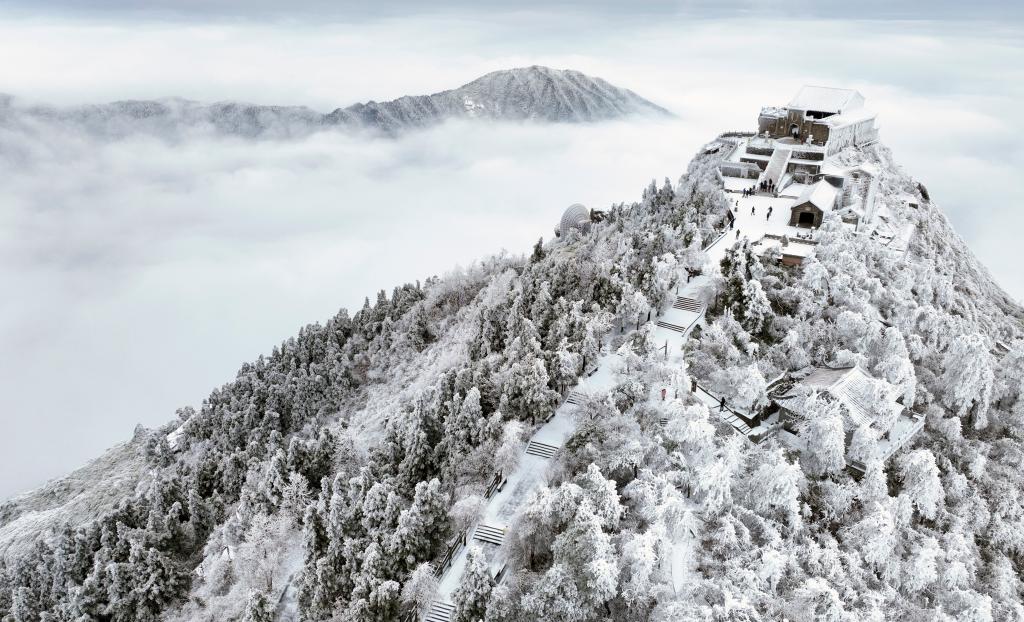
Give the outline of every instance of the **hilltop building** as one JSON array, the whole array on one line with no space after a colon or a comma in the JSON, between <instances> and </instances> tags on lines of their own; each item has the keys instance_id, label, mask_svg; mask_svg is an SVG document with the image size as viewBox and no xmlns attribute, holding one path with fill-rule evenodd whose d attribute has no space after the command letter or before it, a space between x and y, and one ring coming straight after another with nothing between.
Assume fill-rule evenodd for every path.
<instances>
[{"instance_id":1,"label":"hilltop building","mask_svg":"<svg viewBox=\"0 0 1024 622\"><path fill-rule=\"evenodd\" d=\"M806 186L792 206L789 224L791 226L816 228L820 226L825 213L832 211L836 204L838 195L841 190L842 185L837 188L832 181L822 179L811 185ZM842 180L838 180L841 184Z\"/></svg>"},{"instance_id":2,"label":"hilltop building","mask_svg":"<svg viewBox=\"0 0 1024 622\"><path fill-rule=\"evenodd\" d=\"M818 367L789 377L772 387L769 394L773 409L777 409L782 427L791 439L799 439L800 432L798 423L814 415L806 410L808 395L816 394L838 405L843 417L847 446L851 441L854 430L866 424L877 434L875 457L884 461L904 445L923 427L924 417L908 411L903 402L901 389L883 380L874 378L858 366L840 368ZM850 467L863 471L864 463L850 460Z\"/></svg>"},{"instance_id":3,"label":"hilltop building","mask_svg":"<svg viewBox=\"0 0 1024 622\"><path fill-rule=\"evenodd\" d=\"M823 147L826 155L833 155L847 146L867 144L877 139L877 132L874 125L876 114L864 108L865 98L855 90L805 85L785 107L763 107L758 120L758 134L772 139L788 139L798 144Z\"/></svg>"},{"instance_id":4,"label":"hilltop building","mask_svg":"<svg viewBox=\"0 0 1024 622\"><path fill-rule=\"evenodd\" d=\"M879 170L865 157L857 164L848 149L866 147L877 141L876 114L866 109L864 97L855 90L804 85L786 106L763 108L759 114L757 132L733 132L720 136L704 153L718 153L727 148L719 163L719 171L725 191L733 194L727 225L749 239L757 253L789 266L798 265L813 254L818 238L816 231L831 213L859 232L892 241L895 249L908 236L905 230L886 227L887 211L879 202Z\"/></svg>"}]
</instances>

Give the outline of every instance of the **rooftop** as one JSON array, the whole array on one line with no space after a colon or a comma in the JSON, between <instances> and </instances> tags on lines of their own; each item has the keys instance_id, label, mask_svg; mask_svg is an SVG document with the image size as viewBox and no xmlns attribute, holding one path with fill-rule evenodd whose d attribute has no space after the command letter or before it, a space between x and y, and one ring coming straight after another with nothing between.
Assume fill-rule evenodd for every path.
<instances>
[{"instance_id":1,"label":"rooftop","mask_svg":"<svg viewBox=\"0 0 1024 622\"><path fill-rule=\"evenodd\" d=\"M844 127L850 125L876 118L877 114L866 109L862 108L858 108L825 118L822 122L832 128Z\"/></svg>"},{"instance_id":2,"label":"rooftop","mask_svg":"<svg viewBox=\"0 0 1024 622\"><path fill-rule=\"evenodd\" d=\"M807 111L816 111L836 114L862 107L864 99L860 93L854 90L815 86L803 86L794 98L789 102L788 108Z\"/></svg>"},{"instance_id":3,"label":"rooftop","mask_svg":"<svg viewBox=\"0 0 1024 622\"><path fill-rule=\"evenodd\" d=\"M795 204L798 205L809 202L824 212L833 208L838 192L836 188L826 181L822 180L806 187L797 199Z\"/></svg>"},{"instance_id":4,"label":"rooftop","mask_svg":"<svg viewBox=\"0 0 1024 622\"><path fill-rule=\"evenodd\" d=\"M854 427L874 422L876 417L873 411L877 404L884 403L895 414L902 412L904 406L896 401L899 394L899 388L884 381L872 377L857 366L841 368L817 367L783 394L776 396L775 400L786 408L798 414L802 413L805 397L812 392L825 393L844 406L844 413L847 423Z\"/></svg>"}]
</instances>

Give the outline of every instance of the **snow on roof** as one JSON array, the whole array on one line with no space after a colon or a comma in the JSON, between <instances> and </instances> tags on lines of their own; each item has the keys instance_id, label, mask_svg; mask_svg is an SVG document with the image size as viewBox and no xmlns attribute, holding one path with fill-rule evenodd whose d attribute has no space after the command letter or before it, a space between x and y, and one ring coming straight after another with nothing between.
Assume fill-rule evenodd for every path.
<instances>
[{"instance_id":1,"label":"snow on roof","mask_svg":"<svg viewBox=\"0 0 1024 622\"><path fill-rule=\"evenodd\" d=\"M896 415L903 410L903 406L896 401L901 389L883 380L873 378L858 366L842 368L817 367L784 394L776 397L776 401L788 409L801 414L805 396L811 392L825 393L844 406L844 413L848 423L855 427L873 422L875 418L872 412L872 404L876 402L876 395L880 395Z\"/></svg>"},{"instance_id":2,"label":"snow on roof","mask_svg":"<svg viewBox=\"0 0 1024 622\"><path fill-rule=\"evenodd\" d=\"M837 194L837 189L828 182L821 180L812 185L806 187L797 199L794 206L803 204L809 202L822 211L829 211L834 206Z\"/></svg>"},{"instance_id":3,"label":"snow on roof","mask_svg":"<svg viewBox=\"0 0 1024 622\"><path fill-rule=\"evenodd\" d=\"M840 113L850 109L859 108L863 103L863 97L855 90L815 86L803 86L797 94L790 102L788 107L792 109L833 113Z\"/></svg>"},{"instance_id":4,"label":"snow on roof","mask_svg":"<svg viewBox=\"0 0 1024 622\"><path fill-rule=\"evenodd\" d=\"M823 123L834 129L847 126L876 118L877 114L861 107L850 111L828 117L822 120Z\"/></svg>"},{"instance_id":5,"label":"snow on roof","mask_svg":"<svg viewBox=\"0 0 1024 622\"><path fill-rule=\"evenodd\" d=\"M784 246L781 240L772 238L764 237L757 243L760 247L759 254L763 256L775 253L779 253L786 256L793 257L805 258L814 254L817 244L807 244L791 240Z\"/></svg>"}]
</instances>

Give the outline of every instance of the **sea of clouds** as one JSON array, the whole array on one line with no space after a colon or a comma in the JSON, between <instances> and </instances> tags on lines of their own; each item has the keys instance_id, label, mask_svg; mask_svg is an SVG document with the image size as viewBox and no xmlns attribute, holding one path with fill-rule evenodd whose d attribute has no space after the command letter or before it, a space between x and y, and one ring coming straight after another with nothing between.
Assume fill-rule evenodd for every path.
<instances>
[{"instance_id":1,"label":"sea of clouds","mask_svg":"<svg viewBox=\"0 0 1024 622\"><path fill-rule=\"evenodd\" d=\"M18 63L0 63L0 88L24 101L69 104L176 95L204 101L243 100L266 104L308 105L323 112L357 101L439 91L499 68L537 64L578 69L636 91L678 114L677 119L563 126L453 123L388 139L329 131L294 140L248 140L198 133L182 141L147 135L104 141L58 125L39 125L31 132L0 128L0 419L0 498L75 467L130 434L134 424L159 425L233 376L235 370L309 322L322 321L344 306L353 311L378 290L438 274L496 251L527 252L540 235L548 239L564 207L577 201L596 208L634 199L651 179L678 178L693 152L719 131L752 128L761 104L783 104L803 82L859 88L879 115L883 138L910 172L922 180L1000 282L1018 299L1024 292L1017 239L1024 222L1015 174L1024 164L1018 108L1024 86L1024 51L1019 31L1004 24L722 20L609 24L546 20L530 13L495 23L484 19L397 18L347 25L176 22L0 17L0 39Z\"/></svg>"}]
</instances>

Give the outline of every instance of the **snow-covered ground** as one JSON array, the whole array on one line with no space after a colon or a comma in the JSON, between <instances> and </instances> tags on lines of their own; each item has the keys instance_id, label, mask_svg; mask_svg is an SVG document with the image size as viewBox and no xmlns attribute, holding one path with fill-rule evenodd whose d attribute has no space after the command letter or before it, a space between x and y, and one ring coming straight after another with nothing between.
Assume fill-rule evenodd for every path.
<instances>
[{"instance_id":1,"label":"snow-covered ground","mask_svg":"<svg viewBox=\"0 0 1024 622\"><path fill-rule=\"evenodd\" d=\"M528 454L522 456L516 471L510 474L502 490L490 498L482 513L478 524L502 529L511 526L530 494L546 481L551 460ZM699 312L674 308L674 297L651 323L661 321L685 328L683 332L654 324L652 338L656 344L666 344L669 362L681 363L683 355L682 346L689 332L703 317L703 307ZM528 441L561 447L575 429L576 406L565 401L556 411L552 419L539 428ZM573 391L586 395L596 394L612 389L617 382L618 356L613 352L600 357L596 372L580 381ZM454 556L450 567L440 580L436 600L442 603L450 603L464 572L470 545L466 545ZM687 552L693 547L688 541L678 544L679 552L673 555L673 576L680 580L687 575L690 564ZM692 279L678 289L678 296L700 301L708 280L707 275ZM707 249L710 261L716 263L720 261L729 245L727 235L721 237ZM492 573L496 573L504 564L504 555L500 549L490 551L489 559ZM482 545L493 550L493 545Z\"/></svg>"},{"instance_id":2,"label":"snow-covered ground","mask_svg":"<svg viewBox=\"0 0 1024 622\"><path fill-rule=\"evenodd\" d=\"M501 491L491 497L481 516L479 524L506 529L512 524L529 495L546 481L547 472L553 460L527 454L522 456L515 472L511 473ZM575 429L575 413L577 406L564 401L550 420L538 429L529 441L560 447ZM617 381L615 370L617 355L613 353L600 357L596 371L581 381L574 390L584 394L595 394L612 389ZM439 583L437 600L450 603L452 595L459 585L465 568L469 546L465 546L454 556L451 566ZM490 558L492 572L496 572L503 564L503 557L498 550Z\"/></svg>"}]
</instances>

